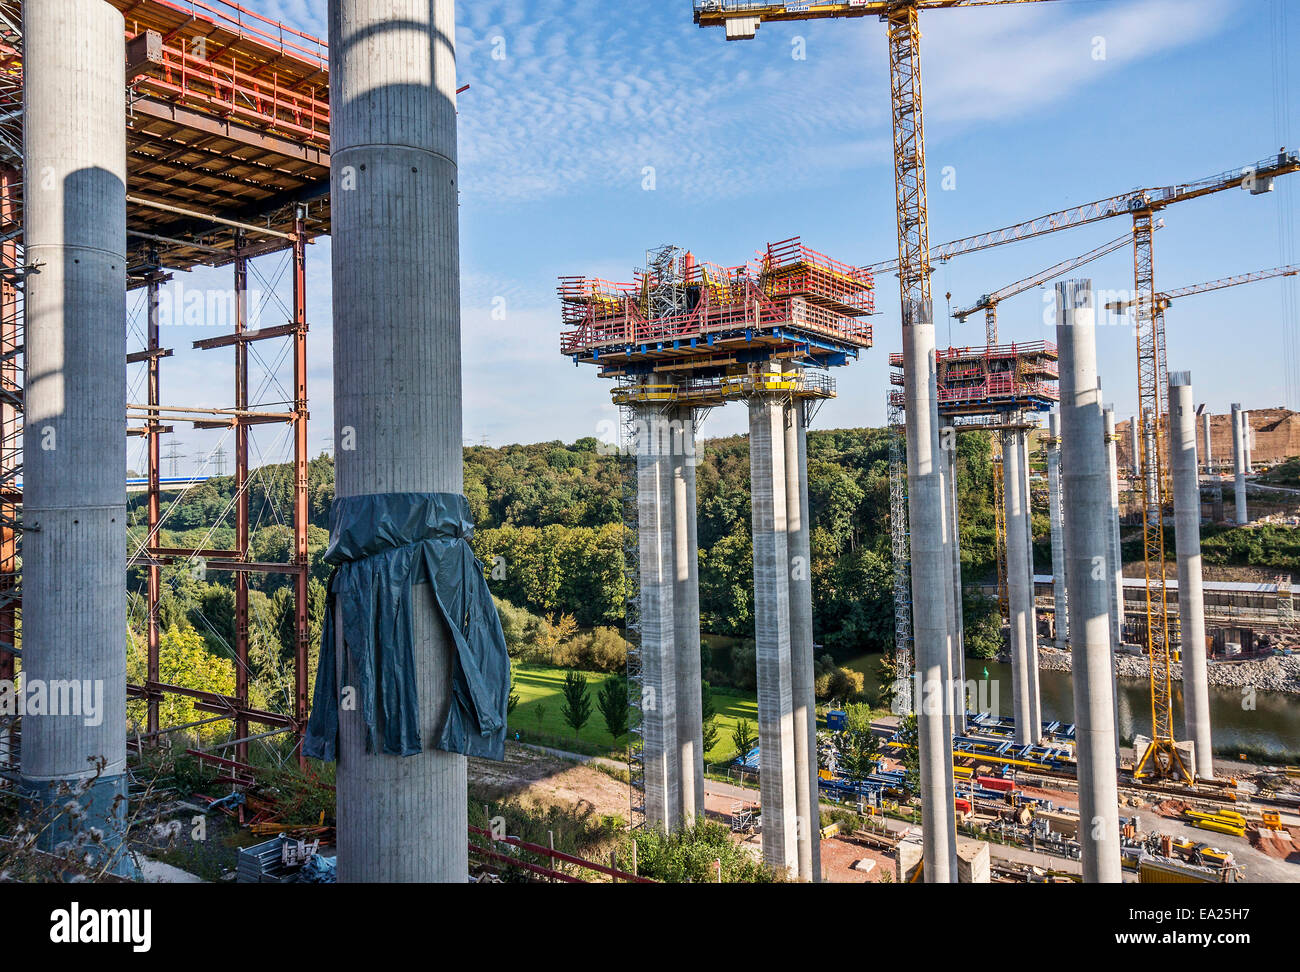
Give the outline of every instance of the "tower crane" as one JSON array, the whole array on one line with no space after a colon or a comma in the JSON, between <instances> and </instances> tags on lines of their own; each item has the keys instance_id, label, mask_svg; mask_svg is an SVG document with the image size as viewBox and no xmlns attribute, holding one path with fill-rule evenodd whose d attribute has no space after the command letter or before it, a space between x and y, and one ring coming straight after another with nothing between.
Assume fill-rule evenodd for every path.
<instances>
[{"instance_id":1,"label":"tower crane","mask_svg":"<svg viewBox=\"0 0 1300 972\"><path fill-rule=\"evenodd\" d=\"M1134 235L1129 232L1084 254L1063 261L984 296L971 306L954 312L951 316L964 324L965 320L982 309L985 313L986 347L995 347L998 343L997 307L1003 301L1052 280L1130 244ZM992 455L994 488L995 550L999 612L1004 618L1008 615L1009 603L1007 584L1005 514L1002 478L1002 459L1000 442L995 436ZM1161 221L1156 228L1164 226Z\"/></svg>"},{"instance_id":2,"label":"tower crane","mask_svg":"<svg viewBox=\"0 0 1300 972\"><path fill-rule=\"evenodd\" d=\"M986 340L987 346L992 347L998 344L997 308L1002 301L1027 291L1073 271L1078 268L1132 243L1134 234L1129 232L1084 254L1061 262L982 297L969 307L953 312L952 317L964 324L969 317L981 310L985 311ZM1157 224L1157 228L1164 226L1162 221Z\"/></svg>"},{"instance_id":3,"label":"tower crane","mask_svg":"<svg viewBox=\"0 0 1300 972\"><path fill-rule=\"evenodd\" d=\"M920 57L919 10L1033 3L1045 0L849 0L842 2L765 3L760 0L694 0L694 20L700 27L723 27L728 40L752 39L763 22L795 21L878 16L887 26L890 67L898 251L897 268L903 325L932 321L931 278L925 148ZM942 882L954 878L955 858L939 860L943 845L956 846L952 816L946 812L946 837L937 836L941 819L929 810L925 828L934 835L927 843L924 868ZM941 537L929 534L927 550L942 549ZM928 732L922 719L922 746ZM909 426L916 427L914 417L907 418ZM895 521L892 530L905 529Z\"/></svg>"},{"instance_id":4,"label":"tower crane","mask_svg":"<svg viewBox=\"0 0 1300 972\"><path fill-rule=\"evenodd\" d=\"M1174 300L1180 298L1280 277L1284 277L1300 275L1300 265L1289 265L1254 272L1236 275L1162 292L1156 295L1156 303L1162 310L1167 309ZM1116 313L1124 313L1135 303L1132 301L1118 301L1105 304L1106 309Z\"/></svg>"}]
</instances>

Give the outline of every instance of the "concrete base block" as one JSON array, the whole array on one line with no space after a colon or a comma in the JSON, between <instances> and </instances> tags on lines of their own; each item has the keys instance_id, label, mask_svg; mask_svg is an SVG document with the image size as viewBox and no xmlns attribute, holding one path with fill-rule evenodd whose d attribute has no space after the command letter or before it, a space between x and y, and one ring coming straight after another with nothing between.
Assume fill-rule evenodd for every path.
<instances>
[{"instance_id":1,"label":"concrete base block","mask_svg":"<svg viewBox=\"0 0 1300 972\"><path fill-rule=\"evenodd\" d=\"M957 843L958 869L958 883L991 883L990 849L988 843L982 841L958 838Z\"/></svg>"}]
</instances>

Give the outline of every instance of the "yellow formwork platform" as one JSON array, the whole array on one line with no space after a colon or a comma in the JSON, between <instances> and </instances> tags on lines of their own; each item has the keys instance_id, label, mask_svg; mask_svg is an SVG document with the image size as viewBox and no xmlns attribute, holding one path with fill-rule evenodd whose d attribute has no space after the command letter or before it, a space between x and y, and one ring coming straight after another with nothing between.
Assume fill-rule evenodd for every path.
<instances>
[{"instance_id":1,"label":"yellow formwork platform","mask_svg":"<svg viewBox=\"0 0 1300 972\"><path fill-rule=\"evenodd\" d=\"M715 380L677 383L622 384L610 392L616 405L651 404L687 404L695 406L711 406L748 398L756 394L785 394L796 399L830 399L836 396L834 381L827 376L794 375L780 372L759 372L723 376Z\"/></svg>"}]
</instances>

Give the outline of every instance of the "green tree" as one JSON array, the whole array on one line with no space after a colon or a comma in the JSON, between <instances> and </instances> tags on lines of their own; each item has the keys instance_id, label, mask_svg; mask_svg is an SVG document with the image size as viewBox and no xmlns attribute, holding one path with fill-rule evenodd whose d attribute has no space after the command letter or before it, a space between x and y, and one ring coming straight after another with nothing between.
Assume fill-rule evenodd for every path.
<instances>
[{"instance_id":1,"label":"green tree","mask_svg":"<svg viewBox=\"0 0 1300 972\"><path fill-rule=\"evenodd\" d=\"M707 681L703 681L701 689L702 737L702 754L705 758L718 744L719 732L716 722L716 710L710 685Z\"/></svg>"},{"instance_id":2,"label":"green tree","mask_svg":"<svg viewBox=\"0 0 1300 972\"><path fill-rule=\"evenodd\" d=\"M899 740L904 746L900 757L905 771L905 786L909 793L917 795L920 791L920 758L919 733L916 713L905 716L900 727Z\"/></svg>"},{"instance_id":3,"label":"green tree","mask_svg":"<svg viewBox=\"0 0 1300 972\"><path fill-rule=\"evenodd\" d=\"M834 734L834 743L836 750L838 772L856 785L860 784L875 771L875 764L879 756L881 747L879 737L869 728L864 728L850 724L848 728Z\"/></svg>"},{"instance_id":4,"label":"green tree","mask_svg":"<svg viewBox=\"0 0 1300 972\"><path fill-rule=\"evenodd\" d=\"M731 735L731 740L737 751L737 760L743 760L753 748L756 742L756 735L748 720L742 718L733 729Z\"/></svg>"},{"instance_id":5,"label":"green tree","mask_svg":"<svg viewBox=\"0 0 1300 972\"><path fill-rule=\"evenodd\" d=\"M562 718L575 731L575 741L581 730L589 720L592 712L592 706L586 676L580 672L567 671L563 688Z\"/></svg>"},{"instance_id":6,"label":"green tree","mask_svg":"<svg viewBox=\"0 0 1300 972\"><path fill-rule=\"evenodd\" d=\"M624 676L614 675L605 679L597 693L597 702L605 724L616 743L628 731L628 684Z\"/></svg>"},{"instance_id":7,"label":"green tree","mask_svg":"<svg viewBox=\"0 0 1300 972\"><path fill-rule=\"evenodd\" d=\"M892 709L896 694L896 683L898 672L897 658L892 652L887 651L882 654L877 667L877 675L879 683L879 689L877 695L877 703L881 708Z\"/></svg>"},{"instance_id":8,"label":"green tree","mask_svg":"<svg viewBox=\"0 0 1300 972\"><path fill-rule=\"evenodd\" d=\"M507 716L511 715L522 699L516 689L515 668L512 663L510 671L510 690L507 701Z\"/></svg>"},{"instance_id":9,"label":"green tree","mask_svg":"<svg viewBox=\"0 0 1300 972\"><path fill-rule=\"evenodd\" d=\"M995 657L1002 646L1002 621L996 600L985 595L975 587L966 587L963 593L963 630L966 653L968 657L987 660Z\"/></svg>"}]
</instances>

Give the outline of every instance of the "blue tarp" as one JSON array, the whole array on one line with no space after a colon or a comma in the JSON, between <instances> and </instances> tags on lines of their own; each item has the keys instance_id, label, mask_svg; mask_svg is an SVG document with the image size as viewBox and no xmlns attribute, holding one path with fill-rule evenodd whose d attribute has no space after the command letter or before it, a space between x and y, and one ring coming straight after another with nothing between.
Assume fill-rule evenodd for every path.
<instances>
[{"instance_id":1,"label":"blue tarp","mask_svg":"<svg viewBox=\"0 0 1300 972\"><path fill-rule=\"evenodd\" d=\"M306 755L330 761L337 758L339 688L336 670L334 604L341 603L347 659L346 672L367 731L367 750L407 756L422 752L412 618L416 585L429 584L418 593L429 591L453 643L449 714L431 745L438 750L503 760L507 704L510 688L510 663L500 622L480 564L468 543L474 531L466 498L456 494L398 493L336 498L331 511L331 542L324 559L336 567L330 581L313 705L303 746ZM377 729L377 714L382 716L382 734Z\"/></svg>"}]
</instances>

